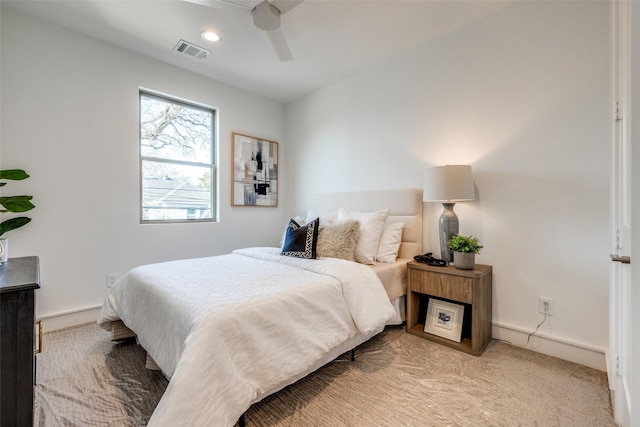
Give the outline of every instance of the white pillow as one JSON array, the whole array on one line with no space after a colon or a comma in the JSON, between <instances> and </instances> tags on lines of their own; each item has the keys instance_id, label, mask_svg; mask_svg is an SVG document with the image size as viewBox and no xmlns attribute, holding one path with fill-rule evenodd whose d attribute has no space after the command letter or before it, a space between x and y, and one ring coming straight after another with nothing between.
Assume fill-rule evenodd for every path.
<instances>
[{"instance_id":1,"label":"white pillow","mask_svg":"<svg viewBox=\"0 0 640 427\"><path fill-rule=\"evenodd\" d=\"M382 234L375 261L387 263L395 263L397 258L399 249L402 241L402 235L404 223L401 222L397 223L393 223L386 226Z\"/></svg>"},{"instance_id":2,"label":"white pillow","mask_svg":"<svg viewBox=\"0 0 640 427\"><path fill-rule=\"evenodd\" d=\"M338 222L338 210L332 210L322 211L315 208L310 208L307 214L306 221L307 223L316 218L320 218L320 223L319 227L321 228L326 225L333 224Z\"/></svg>"},{"instance_id":3,"label":"white pillow","mask_svg":"<svg viewBox=\"0 0 640 427\"><path fill-rule=\"evenodd\" d=\"M381 210L373 212L368 212L352 211L342 208L338 209L338 221L353 220L358 220L360 223L360 237L356 246L355 255L355 261L365 264L375 264L375 259L385 223L389 213L389 209Z\"/></svg>"}]
</instances>

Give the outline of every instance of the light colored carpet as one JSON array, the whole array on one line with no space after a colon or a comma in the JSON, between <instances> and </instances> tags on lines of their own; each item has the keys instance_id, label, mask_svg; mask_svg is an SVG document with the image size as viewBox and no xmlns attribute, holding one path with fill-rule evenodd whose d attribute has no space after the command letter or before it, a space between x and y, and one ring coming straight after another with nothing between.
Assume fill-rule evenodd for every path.
<instances>
[{"instance_id":1,"label":"light colored carpet","mask_svg":"<svg viewBox=\"0 0 640 427\"><path fill-rule=\"evenodd\" d=\"M245 416L247 426L595 426L614 426L610 403L606 373L542 355L504 343L493 341L481 357L474 357L406 333L403 328L390 328L357 349L355 363L343 356L298 382L252 406ZM145 351L131 341L118 344L110 342L108 333L91 324L45 333L44 353L38 356L35 426L144 426L166 387L167 382L162 374L144 369Z\"/></svg>"}]
</instances>

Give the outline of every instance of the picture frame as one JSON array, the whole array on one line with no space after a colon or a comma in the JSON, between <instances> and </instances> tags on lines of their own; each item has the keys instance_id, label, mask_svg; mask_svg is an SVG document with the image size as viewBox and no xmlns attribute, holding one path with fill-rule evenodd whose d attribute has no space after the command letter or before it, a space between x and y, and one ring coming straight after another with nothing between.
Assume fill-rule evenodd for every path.
<instances>
[{"instance_id":1,"label":"picture frame","mask_svg":"<svg viewBox=\"0 0 640 427\"><path fill-rule=\"evenodd\" d=\"M231 200L232 206L271 207L278 207L278 142L233 132L232 137L232 179L232 189Z\"/></svg>"},{"instance_id":2,"label":"picture frame","mask_svg":"<svg viewBox=\"0 0 640 427\"><path fill-rule=\"evenodd\" d=\"M459 343L461 340L462 326L464 314L464 305L452 303L431 298L429 299L424 331L428 333L442 337Z\"/></svg>"}]
</instances>

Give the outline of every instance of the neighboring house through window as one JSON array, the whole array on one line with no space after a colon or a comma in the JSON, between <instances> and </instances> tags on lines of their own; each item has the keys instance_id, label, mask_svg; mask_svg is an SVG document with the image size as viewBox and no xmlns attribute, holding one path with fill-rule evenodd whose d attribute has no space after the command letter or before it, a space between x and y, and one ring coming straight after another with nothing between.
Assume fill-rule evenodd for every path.
<instances>
[{"instance_id":1,"label":"neighboring house through window","mask_svg":"<svg viewBox=\"0 0 640 427\"><path fill-rule=\"evenodd\" d=\"M216 200L217 200L215 180L216 174L215 144L214 137L215 110L147 92L140 91L140 162L141 184L141 222L216 221Z\"/></svg>"}]
</instances>

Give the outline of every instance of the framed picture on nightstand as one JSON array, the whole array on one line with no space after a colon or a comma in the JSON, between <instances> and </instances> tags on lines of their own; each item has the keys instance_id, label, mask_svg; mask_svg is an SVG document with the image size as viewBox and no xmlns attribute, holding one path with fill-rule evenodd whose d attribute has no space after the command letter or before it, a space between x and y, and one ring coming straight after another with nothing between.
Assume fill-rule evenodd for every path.
<instances>
[{"instance_id":1,"label":"framed picture on nightstand","mask_svg":"<svg viewBox=\"0 0 640 427\"><path fill-rule=\"evenodd\" d=\"M445 338L453 341L460 342L461 340L462 325L464 313L464 305L456 304L431 298L428 304L427 314L425 322L425 332Z\"/></svg>"}]
</instances>

